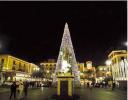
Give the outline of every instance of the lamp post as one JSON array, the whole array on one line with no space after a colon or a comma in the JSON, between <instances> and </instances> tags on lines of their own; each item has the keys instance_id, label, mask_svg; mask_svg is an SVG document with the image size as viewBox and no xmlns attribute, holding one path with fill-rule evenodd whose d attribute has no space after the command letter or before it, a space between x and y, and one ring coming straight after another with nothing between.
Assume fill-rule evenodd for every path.
<instances>
[{"instance_id":1,"label":"lamp post","mask_svg":"<svg viewBox=\"0 0 128 100\"><path fill-rule=\"evenodd\" d=\"M2 64L0 62L0 86L2 83Z\"/></svg>"},{"instance_id":2,"label":"lamp post","mask_svg":"<svg viewBox=\"0 0 128 100\"><path fill-rule=\"evenodd\" d=\"M3 65L1 60L0 65L0 84L2 84L2 69ZM2 42L0 40L0 51L2 48Z\"/></svg>"},{"instance_id":3,"label":"lamp post","mask_svg":"<svg viewBox=\"0 0 128 100\"><path fill-rule=\"evenodd\" d=\"M128 42L124 42L124 44L127 48L128 46Z\"/></svg>"},{"instance_id":4,"label":"lamp post","mask_svg":"<svg viewBox=\"0 0 128 100\"><path fill-rule=\"evenodd\" d=\"M111 79L113 85L113 76L112 72L113 72L111 64L112 64L112 62L109 58L108 61L107 59L105 63L108 67L109 65L109 70L111 73Z\"/></svg>"},{"instance_id":5,"label":"lamp post","mask_svg":"<svg viewBox=\"0 0 128 100\"><path fill-rule=\"evenodd\" d=\"M122 76L124 80L125 80L127 76L126 75L126 69L125 60L127 60L123 57L121 57L121 59L123 63L123 76Z\"/></svg>"},{"instance_id":6,"label":"lamp post","mask_svg":"<svg viewBox=\"0 0 128 100\"><path fill-rule=\"evenodd\" d=\"M0 82L2 85L3 81L3 74L2 70L4 65L4 60L2 59L0 63Z\"/></svg>"},{"instance_id":7,"label":"lamp post","mask_svg":"<svg viewBox=\"0 0 128 100\"><path fill-rule=\"evenodd\" d=\"M47 76L46 74L47 81L48 83L49 77L49 70L47 70L46 72Z\"/></svg>"}]
</instances>

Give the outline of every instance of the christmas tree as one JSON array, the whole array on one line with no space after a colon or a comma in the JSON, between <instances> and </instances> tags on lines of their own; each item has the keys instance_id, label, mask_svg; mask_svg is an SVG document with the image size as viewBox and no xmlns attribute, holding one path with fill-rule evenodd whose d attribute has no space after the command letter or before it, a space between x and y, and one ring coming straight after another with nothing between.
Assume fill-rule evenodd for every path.
<instances>
[{"instance_id":1,"label":"christmas tree","mask_svg":"<svg viewBox=\"0 0 128 100\"><path fill-rule=\"evenodd\" d=\"M56 66L55 73L53 80L53 83L57 81L57 73L68 73L70 72L73 76L74 74L74 82L78 82L78 83L80 82L80 78L77 64L74 51L71 39L69 30L68 25L66 22L63 35L62 42L60 48L59 54Z\"/></svg>"}]
</instances>

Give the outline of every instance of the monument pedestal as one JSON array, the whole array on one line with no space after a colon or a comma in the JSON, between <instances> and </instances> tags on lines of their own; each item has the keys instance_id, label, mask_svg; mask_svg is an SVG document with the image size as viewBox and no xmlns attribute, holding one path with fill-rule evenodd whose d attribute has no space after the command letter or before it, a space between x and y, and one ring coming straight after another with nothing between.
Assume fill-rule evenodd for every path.
<instances>
[{"instance_id":1,"label":"monument pedestal","mask_svg":"<svg viewBox=\"0 0 128 100\"><path fill-rule=\"evenodd\" d=\"M61 75L58 75L57 80L58 78L57 85L57 95L60 96L72 96L73 94L73 82L74 76L70 74L71 75L63 75L65 76Z\"/></svg>"}]
</instances>

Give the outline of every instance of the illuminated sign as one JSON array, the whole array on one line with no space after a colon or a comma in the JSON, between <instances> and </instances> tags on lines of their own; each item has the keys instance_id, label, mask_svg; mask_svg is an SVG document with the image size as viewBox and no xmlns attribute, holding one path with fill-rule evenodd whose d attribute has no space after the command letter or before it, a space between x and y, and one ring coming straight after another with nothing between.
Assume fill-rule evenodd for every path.
<instances>
[{"instance_id":1,"label":"illuminated sign","mask_svg":"<svg viewBox=\"0 0 128 100\"><path fill-rule=\"evenodd\" d=\"M16 77L30 77L30 75L20 73L16 73Z\"/></svg>"},{"instance_id":2,"label":"illuminated sign","mask_svg":"<svg viewBox=\"0 0 128 100\"><path fill-rule=\"evenodd\" d=\"M87 61L86 63L87 67L87 69L92 69L92 62L91 61Z\"/></svg>"}]
</instances>

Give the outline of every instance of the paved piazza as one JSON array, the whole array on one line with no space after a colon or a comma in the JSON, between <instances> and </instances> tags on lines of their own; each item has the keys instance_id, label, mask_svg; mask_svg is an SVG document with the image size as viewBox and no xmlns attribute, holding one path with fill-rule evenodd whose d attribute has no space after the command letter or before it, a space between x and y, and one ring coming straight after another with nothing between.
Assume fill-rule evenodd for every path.
<instances>
[{"instance_id":1,"label":"paved piazza","mask_svg":"<svg viewBox=\"0 0 128 100\"><path fill-rule=\"evenodd\" d=\"M119 90L117 90L113 91L109 89L99 88L94 88L91 90L87 88L80 88L82 89L77 89L76 88L75 93L80 95L80 99L78 100L127 100L127 92ZM56 100L51 98L53 94L57 93L56 92L56 88L47 88L41 87L43 88L33 89L29 89L28 94L28 96L22 100ZM0 100L9 100L9 98L10 92L8 91L2 91L4 92L0 92Z\"/></svg>"}]
</instances>

